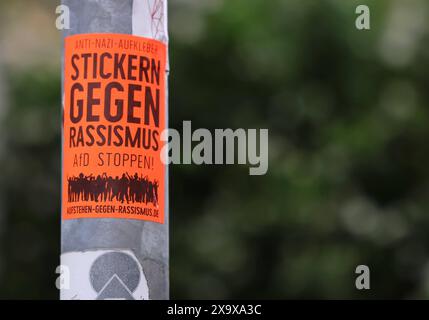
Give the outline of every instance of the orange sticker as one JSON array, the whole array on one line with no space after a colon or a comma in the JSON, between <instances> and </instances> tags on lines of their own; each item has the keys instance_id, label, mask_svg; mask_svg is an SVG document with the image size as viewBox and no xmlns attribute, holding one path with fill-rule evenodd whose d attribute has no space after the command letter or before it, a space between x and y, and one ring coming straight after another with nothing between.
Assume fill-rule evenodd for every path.
<instances>
[{"instance_id":1,"label":"orange sticker","mask_svg":"<svg viewBox=\"0 0 429 320\"><path fill-rule=\"evenodd\" d=\"M165 102L166 78L165 72L166 54L166 47L162 42L141 37L119 34L81 34L65 38L64 67L63 154L63 170L62 219L92 218L117 218L147 220L164 224L165 165L161 161L160 155L163 145L160 136L166 124Z\"/></svg>"}]
</instances>

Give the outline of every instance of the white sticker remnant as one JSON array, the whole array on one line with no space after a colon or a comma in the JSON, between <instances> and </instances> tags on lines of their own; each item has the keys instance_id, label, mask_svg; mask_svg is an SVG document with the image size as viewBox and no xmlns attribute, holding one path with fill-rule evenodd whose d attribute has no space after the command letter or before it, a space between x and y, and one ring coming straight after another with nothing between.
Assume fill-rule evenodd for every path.
<instances>
[{"instance_id":1,"label":"white sticker remnant","mask_svg":"<svg viewBox=\"0 0 429 320\"><path fill-rule=\"evenodd\" d=\"M132 19L132 34L157 40L168 43L167 20L167 0L133 0Z\"/></svg>"},{"instance_id":2,"label":"white sticker remnant","mask_svg":"<svg viewBox=\"0 0 429 320\"><path fill-rule=\"evenodd\" d=\"M142 267L132 251L128 250L94 250L96 251L70 252L61 255L61 265L68 267L69 271L70 280L68 289L64 288L60 289L60 300L149 300L149 295L147 281L144 275Z\"/></svg>"}]
</instances>

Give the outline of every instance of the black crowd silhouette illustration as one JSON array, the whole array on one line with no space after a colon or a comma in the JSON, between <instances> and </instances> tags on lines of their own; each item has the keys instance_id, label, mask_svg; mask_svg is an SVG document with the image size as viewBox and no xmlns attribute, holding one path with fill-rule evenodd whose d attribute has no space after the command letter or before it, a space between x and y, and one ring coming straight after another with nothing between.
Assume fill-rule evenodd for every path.
<instances>
[{"instance_id":1,"label":"black crowd silhouette illustration","mask_svg":"<svg viewBox=\"0 0 429 320\"><path fill-rule=\"evenodd\" d=\"M152 203L156 208L158 205L158 180L150 181L147 176L144 177L135 173L133 177L126 173L121 176L111 177L104 173L95 177L91 174L87 176L80 172L79 176L68 177L68 202L91 201L98 202L117 201L129 203Z\"/></svg>"}]
</instances>

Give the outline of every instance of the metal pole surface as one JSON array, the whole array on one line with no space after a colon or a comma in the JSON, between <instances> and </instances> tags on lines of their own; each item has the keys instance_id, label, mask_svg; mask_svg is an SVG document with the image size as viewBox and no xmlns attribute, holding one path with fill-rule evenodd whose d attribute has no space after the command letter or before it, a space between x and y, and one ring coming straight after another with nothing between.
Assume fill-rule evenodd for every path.
<instances>
[{"instance_id":1,"label":"metal pole surface","mask_svg":"<svg viewBox=\"0 0 429 320\"><path fill-rule=\"evenodd\" d=\"M168 171L165 167L164 218L163 223L135 219L113 218L95 218L61 219L61 266L68 268L69 281L60 291L61 299L169 299L169 245L168 222ZM63 30L63 41L69 36L83 34L100 34L107 33L140 36L160 41L168 46L167 19L167 0L61 0L70 10L70 30ZM168 127L167 89L165 87L165 127ZM63 101L64 99L64 51L62 60L63 68ZM166 61L165 86L168 79L168 61ZM67 183L63 174L62 186L66 189ZM68 156L63 150L62 160Z\"/></svg>"}]
</instances>

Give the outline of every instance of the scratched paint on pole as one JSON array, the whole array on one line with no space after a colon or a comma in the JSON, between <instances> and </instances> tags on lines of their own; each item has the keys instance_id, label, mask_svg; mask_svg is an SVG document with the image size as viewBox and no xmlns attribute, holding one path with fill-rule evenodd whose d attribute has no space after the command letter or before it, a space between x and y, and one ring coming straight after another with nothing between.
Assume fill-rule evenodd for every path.
<instances>
[{"instance_id":1,"label":"scratched paint on pole","mask_svg":"<svg viewBox=\"0 0 429 320\"><path fill-rule=\"evenodd\" d=\"M165 99L166 81L165 77L166 45L159 41L142 37L120 34L79 34L65 38L64 64L63 172L62 219L94 218L117 218L147 220L164 224L165 165L161 161L160 154L163 144L160 138L162 130L165 129Z\"/></svg>"}]
</instances>

